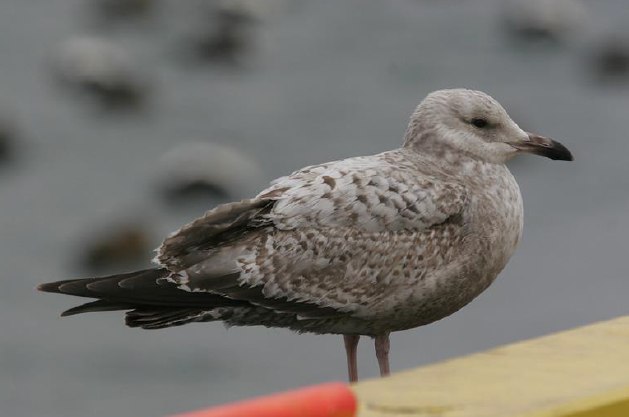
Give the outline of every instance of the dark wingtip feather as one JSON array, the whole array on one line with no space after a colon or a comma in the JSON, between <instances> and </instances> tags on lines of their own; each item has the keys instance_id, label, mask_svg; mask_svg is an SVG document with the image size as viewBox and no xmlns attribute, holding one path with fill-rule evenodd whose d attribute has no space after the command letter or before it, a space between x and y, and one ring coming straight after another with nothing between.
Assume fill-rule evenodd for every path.
<instances>
[{"instance_id":1,"label":"dark wingtip feather","mask_svg":"<svg viewBox=\"0 0 629 417\"><path fill-rule=\"evenodd\" d=\"M45 292L58 293L60 292L59 287L62 282L61 280L61 282L57 281L59 282L54 282L44 283L37 286L36 289L39 291Z\"/></svg>"},{"instance_id":2,"label":"dark wingtip feather","mask_svg":"<svg viewBox=\"0 0 629 417\"><path fill-rule=\"evenodd\" d=\"M79 307L75 307L73 308L72 308L62 312L60 315L60 317L66 317L81 313L78 311L74 311Z\"/></svg>"},{"instance_id":3,"label":"dark wingtip feather","mask_svg":"<svg viewBox=\"0 0 629 417\"><path fill-rule=\"evenodd\" d=\"M96 300L98 301L89 302L70 309L65 311L60 315L63 317L71 316L73 315L90 312L111 311L126 310L135 308L136 307L130 304L120 303L111 302L103 300Z\"/></svg>"},{"instance_id":4,"label":"dark wingtip feather","mask_svg":"<svg viewBox=\"0 0 629 417\"><path fill-rule=\"evenodd\" d=\"M66 294L77 295L82 295L80 294L74 294L77 288L82 292L86 291L85 290L85 283L90 282L94 280L94 278L90 278L86 279L71 279L45 283L38 285L37 288L40 291ZM74 288L74 291L69 289Z\"/></svg>"}]
</instances>

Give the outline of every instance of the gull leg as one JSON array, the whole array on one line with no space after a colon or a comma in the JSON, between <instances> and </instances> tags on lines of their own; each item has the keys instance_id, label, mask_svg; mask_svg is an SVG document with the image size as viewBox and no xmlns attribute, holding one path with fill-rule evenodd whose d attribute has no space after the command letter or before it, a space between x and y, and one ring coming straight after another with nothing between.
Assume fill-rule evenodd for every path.
<instances>
[{"instance_id":1,"label":"gull leg","mask_svg":"<svg viewBox=\"0 0 629 417\"><path fill-rule=\"evenodd\" d=\"M349 380L351 382L358 382L357 354L357 346L359 341L360 335L344 335L344 342L346 351Z\"/></svg>"},{"instance_id":2,"label":"gull leg","mask_svg":"<svg viewBox=\"0 0 629 417\"><path fill-rule=\"evenodd\" d=\"M384 333L375 337L375 346L376 354L380 370L381 377L390 375L389 360L389 354L390 346L389 333Z\"/></svg>"}]
</instances>

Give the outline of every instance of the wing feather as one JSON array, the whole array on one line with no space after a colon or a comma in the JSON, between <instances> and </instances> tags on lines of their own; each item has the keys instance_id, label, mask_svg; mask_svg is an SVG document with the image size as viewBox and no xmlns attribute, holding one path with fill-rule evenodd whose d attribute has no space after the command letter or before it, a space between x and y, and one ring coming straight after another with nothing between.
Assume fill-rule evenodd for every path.
<instances>
[{"instance_id":1,"label":"wing feather","mask_svg":"<svg viewBox=\"0 0 629 417\"><path fill-rule=\"evenodd\" d=\"M441 239L461 239L460 215L466 203L466 192L460 184L437 180L434 176L418 171L418 167L393 152L368 157L353 158L305 168L278 180L253 199L218 207L166 239L158 251L158 261L175 273L171 278L183 289L193 292L210 292L237 300L242 300L281 312L293 312L301 317L331 317L365 311L367 301L385 297L397 283L396 278L414 270L414 276L406 276L407 280L420 279L422 275L448 258L445 246L436 244Z\"/></svg>"}]
</instances>

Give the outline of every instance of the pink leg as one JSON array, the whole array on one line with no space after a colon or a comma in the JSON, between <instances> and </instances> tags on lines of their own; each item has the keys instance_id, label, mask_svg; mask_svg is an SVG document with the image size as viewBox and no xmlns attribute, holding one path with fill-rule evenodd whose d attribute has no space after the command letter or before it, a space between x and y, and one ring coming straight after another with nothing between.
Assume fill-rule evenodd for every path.
<instances>
[{"instance_id":1,"label":"pink leg","mask_svg":"<svg viewBox=\"0 0 629 417\"><path fill-rule=\"evenodd\" d=\"M375 337L375 346L376 354L380 370L381 377L386 376L390 374L389 361L389 357L388 357L390 346L389 333L384 333L386 334L379 335Z\"/></svg>"},{"instance_id":2,"label":"pink leg","mask_svg":"<svg viewBox=\"0 0 629 417\"><path fill-rule=\"evenodd\" d=\"M344 341L346 352L347 357L348 373L350 382L358 382L357 354L357 346L359 341L360 335L344 335Z\"/></svg>"}]
</instances>

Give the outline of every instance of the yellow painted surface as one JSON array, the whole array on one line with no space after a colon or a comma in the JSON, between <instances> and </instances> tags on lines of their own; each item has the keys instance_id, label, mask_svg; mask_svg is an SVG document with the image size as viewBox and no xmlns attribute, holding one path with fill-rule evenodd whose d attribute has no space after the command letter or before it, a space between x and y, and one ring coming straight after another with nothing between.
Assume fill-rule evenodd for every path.
<instances>
[{"instance_id":1,"label":"yellow painted surface","mask_svg":"<svg viewBox=\"0 0 629 417\"><path fill-rule=\"evenodd\" d=\"M492 417L497 416L538 417L629 417L629 316L616 319L510 345L392 375L387 378L365 381L352 386L358 397L360 406L359 417L396 416Z\"/></svg>"}]
</instances>

